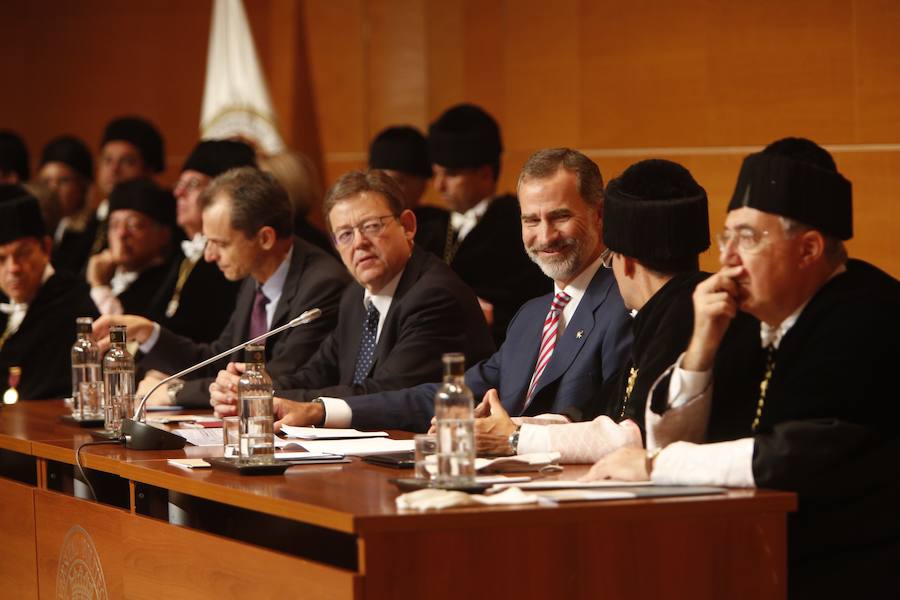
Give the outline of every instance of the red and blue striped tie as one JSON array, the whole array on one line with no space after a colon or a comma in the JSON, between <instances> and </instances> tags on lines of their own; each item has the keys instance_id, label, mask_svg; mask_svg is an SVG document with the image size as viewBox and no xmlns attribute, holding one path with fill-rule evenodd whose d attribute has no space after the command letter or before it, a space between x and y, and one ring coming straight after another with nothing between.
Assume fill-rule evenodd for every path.
<instances>
[{"instance_id":1,"label":"red and blue striped tie","mask_svg":"<svg viewBox=\"0 0 900 600\"><path fill-rule=\"evenodd\" d=\"M571 295L561 291L555 295L543 326L540 348L535 368L527 394L523 411L527 408L531 401L540 377L551 358L557 341L560 318L565 307L571 299Z\"/></svg>"}]
</instances>

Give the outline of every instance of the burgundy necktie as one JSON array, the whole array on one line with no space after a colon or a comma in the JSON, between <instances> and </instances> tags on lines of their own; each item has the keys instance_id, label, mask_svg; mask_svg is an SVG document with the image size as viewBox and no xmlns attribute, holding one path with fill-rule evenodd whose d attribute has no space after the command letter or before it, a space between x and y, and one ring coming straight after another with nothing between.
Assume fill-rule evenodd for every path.
<instances>
[{"instance_id":1,"label":"burgundy necktie","mask_svg":"<svg viewBox=\"0 0 900 600\"><path fill-rule=\"evenodd\" d=\"M250 319L249 338L252 339L266 333L268 329L266 307L269 301L262 291L260 287L257 287Z\"/></svg>"}]
</instances>

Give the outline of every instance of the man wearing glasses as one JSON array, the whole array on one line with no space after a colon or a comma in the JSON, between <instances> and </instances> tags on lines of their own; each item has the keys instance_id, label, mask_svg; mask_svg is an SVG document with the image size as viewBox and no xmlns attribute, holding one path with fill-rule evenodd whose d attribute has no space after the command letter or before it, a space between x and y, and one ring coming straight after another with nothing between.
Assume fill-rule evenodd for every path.
<instances>
[{"instance_id":1,"label":"man wearing glasses","mask_svg":"<svg viewBox=\"0 0 900 600\"><path fill-rule=\"evenodd\" d=\"M621 449L593 465L589 478L647 479L664 484L707 484L784 489L799 493L799 511L789 517L789 597L874 597L900 584L897 567L900 562L900 478L897 474L900 410L892 380L899 361L900 289L897 280L865 262L848 259L843 242L852 236L851 183L839 174L829 153L809 140L787 137L744 160L719 243L723 268L697 287L694 296L695 323L691 340L668 382L668 403L646 413L647 450Z\"/></svg>"},{"instance_id":2,"label":"man wearing glasses","mask_svg":"<svg viewBox=\"0 0 900 600\"><path fill-rule=\"evenodd\" d=\"M323 208L337 251L358 285L349 285L341 300L337 326L307 363L297 363L294 371L275 375L276 412L280 416L291 410L303 413L310 424L323 423L325 408L333 416L349 409L339 397L397 389L440 378L442 353L463 352L471 363L489 356L495 347L474 294L444 262L412 244L417 224L412 210L405 209L401 187L382 170L345 173L327 193ZM220 416L237 413L236 385L241 365L234 365L221 372L211 388L211 402ZM323 396L321 402L305 402Z\"/></svg>"}]
</instances>

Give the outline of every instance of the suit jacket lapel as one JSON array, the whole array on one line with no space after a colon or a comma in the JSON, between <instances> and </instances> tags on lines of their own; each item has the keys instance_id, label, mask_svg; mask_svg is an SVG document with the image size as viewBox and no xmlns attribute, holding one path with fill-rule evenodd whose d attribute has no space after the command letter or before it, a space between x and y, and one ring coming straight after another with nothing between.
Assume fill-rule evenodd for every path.
<instances>
[{"instance_id":1,"label":"suit jacket lapel","mask_svg":"<svg viewBox=\"0 0 900 600\"><path fill-rule=\"evenodd\" d=\"M426 259L425 251L413 246L412 254L403 271L392 299L390 307L384 321L376 347L375 356L372 369L382 361L395 345L397 331L399 327L397 323L401 300L408 291L418 280ZM362 329L362 325L360 325L360 336Z\"/></svg>"},{"instance_id":2,"label":"suit jacket lapel","mask_svg":"<svg viewBox=\"0 0 900 600\"><path fill-rule=\"evenodd\" d=\"M234 337L231 344L236 344L247 338L251 313L255 290L257 283L253 278L248 276L244 280L242 285L236 298L234 313L238 318L234 332Z\"/></svg>"},{"instance_id":3,"label":"suit jacket lapel","mask_svg":"<svg viewBox=\"0 0 900 600\"><path fill-rule=\"evenodd\" d=\"M274 313L270 329L279 326L294 316L289 314L291 308L290 304L291 300L295 297L297 288L299 287L304 264L306 256L295 238L288 271L280 298Z\"/></svg>"},{"instance_id":4,"label":"suit jacket lapel","mask_svg":"<svg viewBox=\"0 0 900 600\"><path fill-rule=\"evenodd\" d=\"M348 285L357 288L347 309L340 312L337 334L341 336L338 340L339 344L338 353L338 363L340 368L341 380L341 385L351 385L353 378L356 361L361 342L365 313L363 302L363 289L357 283L353 282Z\"/></svg>"},{"instance_id":5,"label":"suit jacket lapel","mask_svg":"<svg viewBox=\"0 0 900 600\"><path fill-rule=\"evenodd\" d=\"M560 339L558 339L553 355L538 382L535 391L535 398L542 389L563 375L573 363L590 336L596 324L596 313L602 306L608 294L613 278L611 271L601 267L592 279L573 316ZM579 337L578 331L582 332Z\"/></svg>"}]
</instances>

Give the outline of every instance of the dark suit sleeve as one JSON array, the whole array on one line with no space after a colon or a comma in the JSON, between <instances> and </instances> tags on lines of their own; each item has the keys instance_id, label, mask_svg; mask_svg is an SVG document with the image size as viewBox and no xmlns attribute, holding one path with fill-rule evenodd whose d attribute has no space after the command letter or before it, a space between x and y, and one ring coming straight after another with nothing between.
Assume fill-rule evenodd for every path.
<instances>
[{"instance_id":1,"label":"dark suit sleeve","mask_svg":"<svg viewBox=\"0 0 900 600\"><path fill-rule=\"evenodd\" d=\"M336 394L317 394L313 396L308 395L308 387L325 387L328 382L339 381L339 366L337 331L332 331L313 355L298 371L281 375L274 379L276 391L276 396L293 400L307 400L321 395L334 396Z\"/></svg>"},{"instance_id":2,"label":"dark suit sleeve","mask_svg":"<svg viewBox=\"0 0 900 600\"><path fill-rule=\"evenodd\" d=\"M367 429L399 429L417 432L425 432L429 428L431 419L434 413L434 396L440 384L436 383L427 383L410 388L349 398L345 399L352 411L351 427Z\"/></svg>"}]
</instances>

